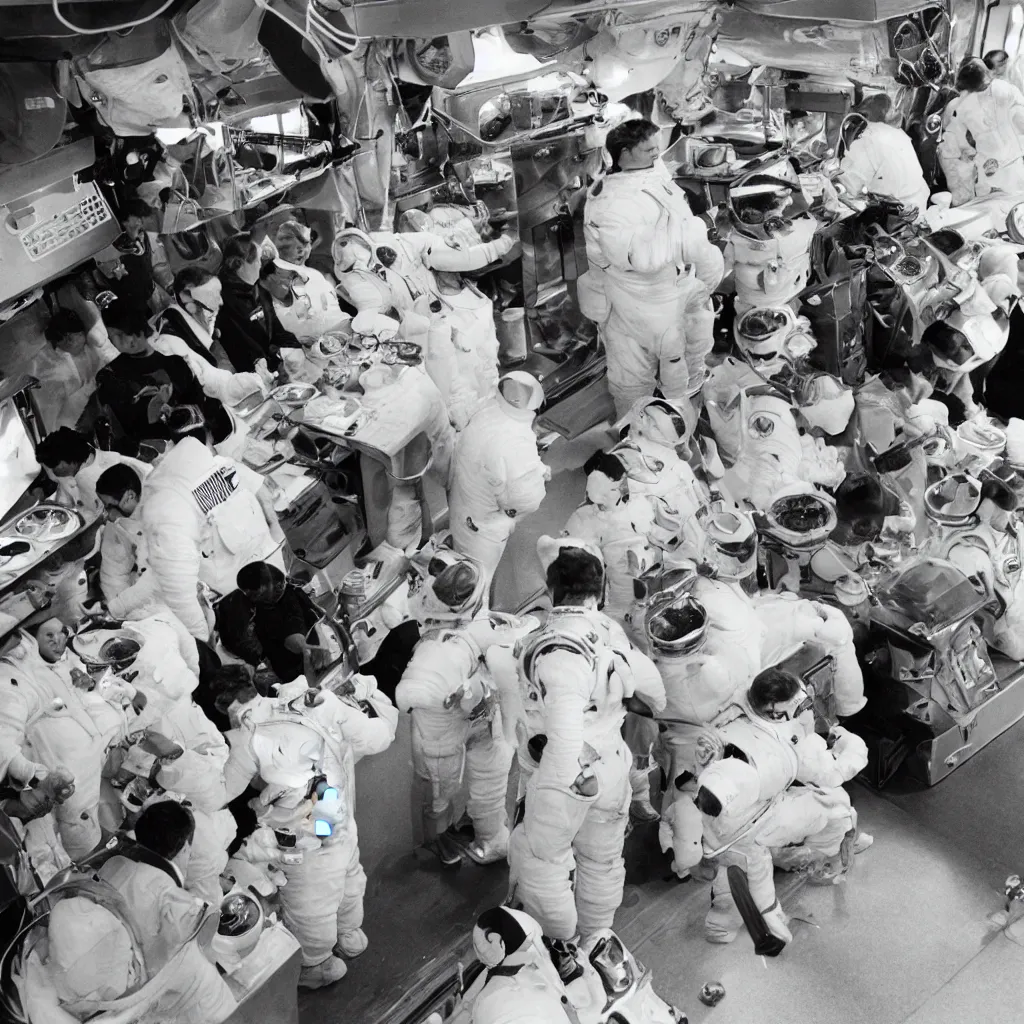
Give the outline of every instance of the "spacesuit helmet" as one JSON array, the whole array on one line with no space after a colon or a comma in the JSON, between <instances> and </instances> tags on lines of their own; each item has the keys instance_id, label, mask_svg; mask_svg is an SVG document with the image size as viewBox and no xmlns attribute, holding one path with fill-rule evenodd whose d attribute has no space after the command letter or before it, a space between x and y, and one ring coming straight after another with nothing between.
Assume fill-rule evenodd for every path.
<instances>
[{"instance_id":1,"label":"spacesuit helmet","mask_svg":"<svg viewBox=\"0 0 1024 1024\"><path fill-rule=\"evenodd\" d=\"M429 232L434 230L434 225L429 215L423 209L411 209L402 213L398 220L397 228L399 233L408 233Z\"/></svg>"},{"instance_id":2,"label":"spacesuit helmet","mask_svg":"<svg viewBox=\"0 0 1024 1024\"><path fill-rule=\"evenodd\" d=\"M96 629L81 632L71 640L70 646L91 674L110 670L116 674L126 670L135 662L143 646L139 641L121 631L106 629Z\"/></svg>"},{"instance_id":3,"label":"spacesuit helmet","mask_svg":"<svg viewBox=\"0 0 1024 1024\"><path fill-rule=\"evenodd\" d=\"M623 466L627 479L642 484L657 484L659 475L664 466L662 461L643 452L638 444L627 439L620 442L610 449L608 454L616 459Z\"/></svg>"},{"instance_id":4,"label":"spacesuit helmet","mask_svg":"<svg viewBox=\"0 0 1024 1024\"><path fill-rule=\"evenodd\" d=\"M473 930L473 947L478 958L487 968L494 968L503 963L512 966L522 966L538 956L547 957L540 926L529 914L500 905L486 911L478 918Z\"/></svg>"},{"instance_id":5,"label":"spacesuit helmet","mask_svg":"<svg viewBox=\"0 0 1024 1024\"><path fill-rule=\"evenodd\" d=\"M375 246L374 242L368 234L356 228L347 228L337 233L332 246L332 259L336 273L344 273L350 271L357 265L364 262L374 260Z\"/></svg>"},{"instance_id":6,"label":"spacesuit helmet","mask_svg":"<svg viewBox=\"0 0 1024 1024\"><path fill-rule=\"evenodd\" d=\"M805 330L789 306L759 307L748 311L734 321L734 337L737 347L753 368L764 375L771 376L779 372L784 366L809 354L817 346L808 326Z\"/></svg>"},{"instance_id":7,"label":"spacesuit helmet","mask_svg":"<svg viewBox=\"0 0 1024 1024\"><path fill-rule=\"evenodd\" d=\"M543 386L537 378L524 371L513 371L502 376L498 383L498 393L502 401L517 410L536 412L544 402L544 393Z\"/></svg>"},{"instance_id":8,"label":"spacesuit helmet","mask_svg":"<svg viewBox=\"0 0 1024 1024\"><path fill-rule=\"evenodd\" d=\"M922 344L929 350L936 365L945 369L962 372L968 372L991 360L1004 347L1008 333L1008 325L1005 319L999 319L989 314L968 315L957 309L947 317L935 321L927 326L922 333Z\"/></svg>"},{"instance_id":9,"label":"spacesuit helmet","mask_svg":"<svg viewBox=\"0 0 1024 1024\"><path fill-rule=\"evenodd\" d=\"M924 496L925 507L928 517L933 521L941 525L954 526L969 524L979 509L982 498L982 485L977 479L964 472L956 472L943 477L927 487Z\"/></svg>"},{"instance_id":10,"label":"spacesuit helmet","mask_svg":"<svg viewBox=\"0 0 1024 1024\"><path fill-rule=\"evenodd\" d=\"M801 379L797 389L796 400L800 413L810 426L821 430L829 436L836 436L845 430L855 409L855 401L852 389L836 377L823 371Z\"/></svg>"},{"instance_id":11,"label":"spacesuit helmet","mask_svg":"<svg viewBox=\"0 0 1024 1024\"><path fill-rule=\"evenodd\" d=\"M1006 218L1006 227L1007 235L1012 242L1018 245L1024 245L1024 203L1019 203L1011 208Z\"/></svg>"},{"instance_id":12,"label":"spacesuit helmet","mask_svg":"<svg viewBox=\"0 0 1024 1024\"><path fill-rule=\"evenodd\" d=\"M658 656L676 658L691 654L700 649L706 637L708 625L708 616L702 604L688 594L670 604L655 605L645 618L645 631L651 650Z\"/></svg>"},{"instance_id":13,"label":"spacesuit helmet","mask_svg":"<svg viewBox=\"0 0 1024 1024\"><path fill-rule=\"evenodd\" d=\"M753 519L749 514L723 501L715 501L698 516L708 541L708 556L720 579L731 581L741 581L751 577L757 570L757 533Z\"/></svg>"},{"instance_id":14,"label":"spacesuit helmet","mask_svg":"<svg viewBox=\"0 0 1024 1024\"><path fill-rule=\"evenodd\" d=\"M626 416L614 424L618 430L628 426L629 436L638 439L645 439L677 449L688 446L696 424L696 415L691 404L662 398L645 397L636 401Z\"/></svg>"}]
</instances>

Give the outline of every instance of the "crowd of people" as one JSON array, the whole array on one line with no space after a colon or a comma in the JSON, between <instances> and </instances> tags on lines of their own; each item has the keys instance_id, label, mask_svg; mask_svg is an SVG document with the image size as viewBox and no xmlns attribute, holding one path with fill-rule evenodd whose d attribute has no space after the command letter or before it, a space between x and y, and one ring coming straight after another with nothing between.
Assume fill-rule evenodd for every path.
<instances>
[{"instance_id":1,"label":"crowd of people","mask_svg":"<svg viewBox=\"0 0 1024 1024\"><path fill-rule=\"evenodd\" d=\"M51 917L49 951L36 948L23 966L29 1000L78 1016L133 989L137 940L148 978L164 978L144 1020L216 1024L237 1002L209 953L223 897L255 868L276 883L280 918L302 948L301 988L335 984L367 946L353 766L389 748L408 713L416 794L413 831L442 866L508 863L511 917L480 926L514 930L534 919L564 992L584 974L587 944L612 925L623 894L627 828L656 825L677 877L711 881L706 939L733 942L752 903L776 952L793 938L773 885L776 867L835 885L873 840L860 826L846 785L868 764L866 743L841 723L866 703L851 618L840 605L758 589L758 509L800 481L825 484L836 471L819 434L797 442L793 473L766 481L763 461L742 480L728 430L697 428L702 406L718 424L707 381L718 313L712 297L731 273L737 315L791 302L807 283L807 248L819 226L775 186L753 189L733 206L740 229L723 244L661 163L658 127L637 117L608 132L606 171L591 185L583 212L589 269L578 285L581 312L598 325L618 422L586 463L586 499L555 536L537 544L548 597L521 618L491 609L491 582L516 525L541 507L549 478L532 427L545 395L540 381L522 369L499 375L492 301L461 275L507 257L516 242L473 211L420 213L394 233L339 232L326 269L309 266L313 237L300 216L222 240L218 268L189 266L172 273L145 201L125 205L122 238L54 292L38 403L45 426L32 493L104 521L97 548L61 599L10 634L0 654L0 765L7 813L24 823L26 846L42 874L77 866L119 902L62 901ZM390 625L404 650L386 674L350 665L336 594L316 595L288 575L292 557L280 521L279 488L240 459L237 405L279 382L303 379L313 346L330 334L420 341L426 374L447 414L432 441L447 491L450 529L427 540L386 541L412 557L408 605ZM962 66L939 150L954 206L996 191L1024 193L1024 96L1002 76L1005 53ZM875 96L859 106L865 129L847 147L829 183L840 193L886 195L923 216L930 192L908 136L889 124L889 100ZM789 655L811 642L831 656L835 715L828 722ZM487 1024L496 1002L482 999L474 1021ZM734 891L738 867L750 892ZM111 951L96 959L97 934Z\"/></svg>"}]
</instances>

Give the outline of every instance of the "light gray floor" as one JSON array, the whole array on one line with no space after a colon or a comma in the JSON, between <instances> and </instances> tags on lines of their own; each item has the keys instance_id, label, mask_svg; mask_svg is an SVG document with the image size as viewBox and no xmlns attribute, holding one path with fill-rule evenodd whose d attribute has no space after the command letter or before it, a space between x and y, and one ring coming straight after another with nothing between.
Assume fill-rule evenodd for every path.
<instances>
[{"instance_id":1,"label":"light gray floor","mask_svg":"<svg viewBox=\"0 0 1024 1024\"><path fill-rule=\"evenodd\" d=\"M872 849L859 857L847 885L826 890L805 888L782 903L795 916L793 944L776 960L759 959L745 934L729 947L707 945L700 926L710 897L707 884L667 882L668 864L659 854L653 827L632 835L627 844L628 885L616 925L636 956L653 969L657 991L684 1009L697 1024L1024 1024L1024 948L988 920L1002 905L1002 881L1024 866L1024 729L1017 725L930 791L897 784L880 795L858 788L854 796L863 827L877 838ZM372 1024L430 962L466 940L476 916L505 897L505 868L467 865L449 874L415 855L409 808L411 772L407 723L403 722L396 742L386 754L363 761L357 769L358 809L364 865L369 876L365 927L371 947L334 988L300 997L303 1024ZM496 607L510 607L542 585L535 554L536 536L557 532L583 495L582 462L603 440L597 431L573 445L556 446L548 456L554 472L544 507L517 530L496 579ZM712 1010L696 999L702 984L713 979L724 983L727 998Z\"/></svg>"}]
</instances>

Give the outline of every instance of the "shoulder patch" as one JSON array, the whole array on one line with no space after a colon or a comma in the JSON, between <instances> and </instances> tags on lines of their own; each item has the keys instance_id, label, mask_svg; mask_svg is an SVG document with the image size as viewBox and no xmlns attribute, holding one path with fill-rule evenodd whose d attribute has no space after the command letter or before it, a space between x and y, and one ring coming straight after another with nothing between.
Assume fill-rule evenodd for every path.
<instances>
[{"instance_id":1,"label":"shoulder patch","mask_svg":"<svg viewBox=\"0 0 1024 1024\"><path fill-rule=\"evenodd\" d=\"M600 195L603 190L604 184L604 180L596 184L591 191L591 195L596 197Z\"/></svg>"}]
</instances>

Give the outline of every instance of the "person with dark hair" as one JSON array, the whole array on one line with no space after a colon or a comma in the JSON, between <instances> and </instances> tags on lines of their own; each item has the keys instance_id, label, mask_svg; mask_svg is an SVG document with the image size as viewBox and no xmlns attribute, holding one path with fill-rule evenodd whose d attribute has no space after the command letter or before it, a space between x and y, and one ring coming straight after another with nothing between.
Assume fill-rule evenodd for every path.
<instances>
[{"instance_id":1,"label":"person with dark hair","mask_svg":"<svg viewBox=\"0 0 1024 1024\"><path fill-rule=\"evenodd\" d=\"M1024 191L1024 94L1003 79L995 79L983 60L972 59L964 62L957 73L956 87L960 94L948 104L943 115L943 133L937 151L955 205L998 191L1013 193Z\"/></svg>"},{"instance_id":2,"label":"person with dark hair","mask_svg":"<svg viewBox=\"0 0 1024 1024\"><path fill-rule=\"evenodd\" d=\"M354 766L360 758L384 751L395 738L398 712L366 676L353 676L344 699L329 690L311 689L301 680L279 686L279 698L263 698L241 681L217 700L234 728L225 779L230 802L259 780L264 784L260 798L252 803L261 825L294 833L303 858L280 865L288 883L279 890L284 922L303 948L299 987L317 989L340 980L348 972L344 958L356 958L366 950L369 941L362 929L366 878L360 863L355 813Z\"/></svg>"},{"instance_id":3,"label":"person with dark hair","mask_svg":"<svg viewBox=\"0 0 1024 1024\"><path fill-rule=\"evenodd\" d=\"M661 151L658 126L651 122L642 118L632 118L612 128L606 136L605 145L612 162L612 169L616 171L642 169L650 166L660 157Z\"/></svg>"},{"instance_id":4,"label":"person with dark hair","mask_svg":"<svg viewBox=\"0 0 1024 1024\"><path fill-rule=\"evenodd\" d=\"M259 286L263 260L260 248L250 235L243 233L232 237L223 245L223 261L220 273L223 304L216 318L216 326L219 330L221 344L236 371L253 371L260 360L265 360L270 370L277 370L280 361L279 348L301 346L297 338L283 327L276 318L271 295Z\"/></svg>"},{"instance_id":5,"label":"person with dark hair","mask_svg":"<svg viewBox=\"0 0 1024 1024\"><path fill-rule=\"evenodd\" d=\"M310 632L322 616L309 597L300 587L288 582L282 570L263 562L255 562L242 566L237 575L237 586L253 606L253 622L255 635L270 666L282 682L290 682L304 673L304 657Z\"/></svg>"},{"instance_id":6,"label":"person with dark hair","mask_svg":"<svg viewBox=\"0 0 1024 1024\"><path fill-rule=\"evenodd\" d=\"M507 783L514 749L497 730L495 693L486 673L479 673L480 661L493 643L512 643L536 622L494 619L482 610L486 596L485 578L480 566L462 557L447 562L447 556L433 559L418 601L422 636L397 687L395 701L400 711L411 714L413 766L416 782L413 815L414 834L422 831L424 848L448 868L460 866L463 853L479 865L506 859L509 833L506 809ZM457 825L459 793L468 788L467 814L474 828L473 840L467 843Z\"/></svg>"},{"instance_id":7,"label":"person with dark hair","mask_svg":"<svg viewBox=\"0 0 1024 1024\"><path fill-rule=\"evenodd\" d=\"M645 475L646 466L636 452L625 445L609 452L597 451L583 465L587 477L586 500L568 519L561 534L587 541L600 551L607 576L601 610L622 626L635 601L634 582L637 576L660 561L660 552L649 538L658 531L653 504L643 493L631 497L627 462L633 466L635 474ZM659 815L650 802L650 774L654 766L652 754L658 739L658 727L649 719L630 714L625 721L624 734L632 756L630 779L632 790L630 817L640 823L658 821Z\"/></svg>"},{"instance_id":8,"label":"person with dark hair","mask_svg":"<svg viewBox=\"0 0 1024 1024\"><path fill-rule=\"evenodd\" d=\"M607 575L607 592L604 597L604 612L620 624L634 601L633 582L638 570L643 571L655 563L658 553L648 538L655 529L654 505L643 493L631 497L629 474L625 463L633 456L631 450L625 448L594 452L583 467L587 478L585 502L574 511L565 524L562 535L583 538L601 551ZM637 463L633 472L642 473L642 466Z\"/></svg>"},{"instance_id":9,"label":"person with dark hair","mask_svg":"<svg viewBox=\"0 0 1024 1024\"><path fill-rule=\"evenodd\" d=\"M1003 80L1020 91L1024 91L1024 77L1021 73L1019 54L1012 59L1006 50L996 49L984 54L983 61L990 71L994 79Z\"/></svg>"},{"instance_id":10,"label":"person with dark hair","mask_svg":"<svg viewBox=\"0 0 1024 1024\"><path fill-rule=\"evenodd\" d=\"M152 312L166 301L165 294L171 289L172 275L161 247L154 247L155 234L151 235L149 229L154 220L154 211L146 202L135 195L127 200L122 210L124 232L114 243L113 249L119 254L119 261L122 272L115 271L112 278L107 275L106 267L97 262L108 281L110 288L119 299L146 313Z\"/></svg>"},{"instance_id":11,"label":"person with dark hair","mask_svg":"<svg viewBox=\"0 0 1024 1024\"><path fill-rule=\"evenodd\" d=\"M730 865L744 868L752 899L763 918L765 928L785 944L792 940L787 917L778 903L773 878L774 867L806 872L812 884L835 885L847 872L853 855L869 848L874 838L857 830L857 815L843 786L867 765L867 748L862 739L838 725L831 729L827 739L815 732L814 702L802 680L784 668L776 665L762 670L752 681L746 696L747 714L734 716L716 729L725 754L698 773L696 805L702 814L705 844L720 850L712 891L712 904L705 918L705 935L709 942L728 943L735 939L743 923L727 876Z\"/></svg>"},{"instance_id":12,"label":"person with dark hair","mask_svg":"<svg viewBox=\"0 0 1024 1024\"><path fill-rule=\"evenodd\" d=\"M509 733L519 736L520 792L526 800L509 845L510 887L517 909L523 909L540 923L564 982L580 975L577 942L609 926L622 899L625 871L622 851L631 798L629 750L621 734L627 709L651 715L665 706L665 693L658 670L648 658L632 647L621 628L598 610L604 589L604 569L599 552L586 542L572 538L555 539L545 535L537 543L553 608L546 625L525 639L519 663L508 647L492 646L485 657L501 693Z\"/></svg>"},{"instance_id":13,"label":"person with dark hair","mask_svg":"<svg viewBox=\"0 0 1024 1024\"><path fill-rule=\"evenodd\" d=\"M97 376L98 398L111 416L116 437L125 447L136 447L139 441L152 439L175 440L198 430L217 444L229 437L234 427L220 400L207 394L186 358L159 352L154 344L155 334L146 316L134 307L116 301L105 311L104 316L111 341L121 354ZM225 373L209 366L211 373Z\"/></svg>"},{"instance_id":14,"label":"person with dark hair","mask_svg":"<svg viewBox=\"0 0 1024 1024\"><path fill-rule=\"evenodd\" d=\"M156 577L147 571L146 548L141 517L141 502L144 474L139 473L138 465L123 459L104 471L97 481L96 490L108 520L101 539L100 554L100 588L109 612L115 619L122 620L140 617L164 607ZM151 467L145 466L147 476Z\"/></svg>"},{"instance_id":15,"label":"person with dark hair","mask_svg":"<svg viewBox=\"0 0 1024 1024\"><path fill-rule=\"evenodd\" d=\"M637 399L654 393L657 387L667 398L684 399L703 382L706 356L712 349L714 318L710 297L724 275L723 253L709 240L706 223L692 214L685 192L675 184L661 160L658 130L650 121L630 120L609 131L606 143L614 167L590 188L584 211L584 227L589 269L579 282L581 312L597 324L606 351L608 384L619 416L624 416Z\"/></svg>"},{"instance_id":16,"label":"person with dark hair","mask_svg":"<svg viewBox=\"0 0 1024 1024\"><path fill-rule=\"evenodd\" d=\"M33 392L45 429L53 430L60 426L74 427L82 419L95 388L96 374L118 354L106 339L87 329L80 315L72 309L58 308L45 324L44 337L48 343L38 347L26 371L39 380L40 386Z\"/></svg>"},{"instance_id":17,"label":"person with dark hair","mask_svg":"<svg viewBox=\"0 0 1024 1024\"><path fill-rule=\"evenodd\" d=\"M98 877L116 890L124 900L139 939L148 978L167 968L166 987L154 1009L165 1024L191 1024L198 1021L218 1024L232 1014L238 1003L204 951L216 933L220 908L212 908L185 890L184 883L196 836L196 822L190 810L169 797L146 806L135 823L136 847L107 859L98 872Z\"/></svg>"},{"instance_id":18,"label":"person with dark hair","mask_svg":"<svg viewBox=\"0 0 1024 1024\"><path fill-rule=\"evenodd\" d=\"M143 479L151 469L143 462L97 448L90 438L79 432L66 427L61 427L42 438L36 449L36 460L58 484L57 500L81 509L90 515L99 515L103 510L103 504L98 495L98 482L103 474L113 466L123 463L129 465Z\"/></svg>"},{"instance_id":19,"label":"person with dark hair","mask_svg":"<svg viewBox=\"0 0 1024 1024\"><path fill-rule=\"evenodd\" d=\"M861 117L866 123L846 151L839 165L838 181L849 195L856 198L866 193L891 197L908 208L913 207L919 216L925 212L930 194L919 159L909 136L899 127L886 123L891 111L891 100L885 93L879 93L866 98L850 112Z\"/></svg>"}]
</instances>

